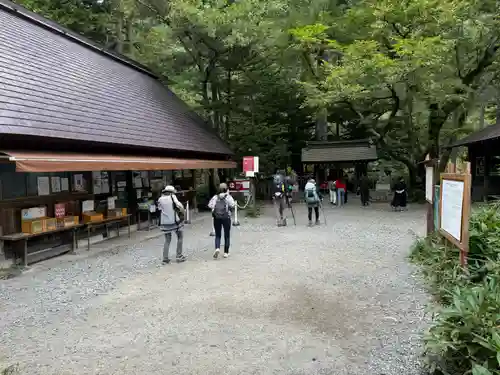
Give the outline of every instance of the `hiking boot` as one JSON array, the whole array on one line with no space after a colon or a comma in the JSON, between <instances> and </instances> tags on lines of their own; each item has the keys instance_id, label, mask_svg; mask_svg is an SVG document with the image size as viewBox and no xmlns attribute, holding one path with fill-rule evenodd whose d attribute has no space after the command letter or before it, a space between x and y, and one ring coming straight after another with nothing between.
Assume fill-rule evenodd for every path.
<instances>
[{"instance_id":1,"label":"hiking boot","mask_svg":"<svg viewBox=\"0 0 500 375\"><path fill-rule=\"evenodd\" d=\"M180 256L176 258L177 263L181 263L187 260L187 257L183 255Z\"/></svg>"},{"instance_id":2,"label":"hiking boot","mask_svg":"<svg viewBox=\"0 0 500 375\"><path fill-rule=\"evenodd\" d=\"M220 249L215 249L214 253L213 254L213 258L216 259L218 258L220 251Z\"/></svg>"}]
</instances>

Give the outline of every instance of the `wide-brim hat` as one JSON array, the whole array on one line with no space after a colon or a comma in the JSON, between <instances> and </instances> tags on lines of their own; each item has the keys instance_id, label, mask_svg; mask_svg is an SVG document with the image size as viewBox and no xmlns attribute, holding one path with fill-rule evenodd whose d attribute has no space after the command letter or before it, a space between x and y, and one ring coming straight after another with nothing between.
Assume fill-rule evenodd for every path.
<instances>
[{"instance_id":1,"label":"wide-brim hat","mask_svg":"<svg viewBox=\"0 0 500 375\"><path fill-rule=\"evenodd\" d=\"M171 185L167 185L162 191L164 193L168 192L169 193L176 193L176 191L175 187Z\"/></svg>"}]
</instances>

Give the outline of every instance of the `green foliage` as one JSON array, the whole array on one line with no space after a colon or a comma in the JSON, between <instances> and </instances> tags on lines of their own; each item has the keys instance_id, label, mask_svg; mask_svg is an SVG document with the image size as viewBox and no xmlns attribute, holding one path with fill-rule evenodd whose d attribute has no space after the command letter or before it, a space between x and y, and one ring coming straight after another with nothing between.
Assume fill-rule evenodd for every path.
<instances>
[{"instance_id":1,"label":"green foliage","mask_svg":"<svg viewBox=\"0 0 500 375\"><path fill-rule=\"evenodd\" d=\"M425 337L426 351L430 368L432 373L447 374L466 374L475 369L473 373L499 375L500 371L500 274L487 276L480 284L472 286L457 286L450 293L452 300L450 305L438 309L437 315L431 328Z\"/></svg>"},{"instance_id":2,"label":"green foliage","mask_svg":"<svg viewBox=\"0 0 500 375\"><path fill-rule=\"evenodd\" d=\"M498 82L500 37L496 4L493 0L414 0L403 2L392 0L329 1L325 0L249 1L148 0L16 0L21 4L94 40L143 63L159 75L181 98L194 107L235 150L237 159L249 154L260 155L263 173L270 173L277 167L291 166L300 173L302 168L301 151L307 141L317 138L371 138L377 145L383 158L403 163L408 170L410 184L415 185L422 177L417 165L429 152L439 158L442 146L465 134L474 125L475 105ZM492 119L491 105L485 105L484 119ZM443 160L449 154L442 151Z\"/></svg>"},{"instance_id":3,"label":"green foliage","mask_svg":"<svg viewBox=\"0 0 500 375\"><path fill-rule=\"evenodd\" d=\"M107 45L113 36L112 25L111 6L110 1L105 0L101 1L91 0L13 0L30 10L43 16L55 21L60 24L99 43Z\"/></svg>"},{"instance_id":4,"label":"green foliage","mask_svg":"<svg viewBox=\"0 0 500 375\"><path fill-rule=\"evenodd\" d=\"M419 264L429 288L440 304L437 309L433 323L425 338L427 364L432 373L441 374L483 374L500 375L500 249L498 245L500 240L500 212L497 205L491 205L474 212L470 221L470 252L468 269L465 273L459 263L459 252L454 247L446 244L437 236L417 241L412 249L411 258L413 262Z\"/></svg>"}]
</instances>

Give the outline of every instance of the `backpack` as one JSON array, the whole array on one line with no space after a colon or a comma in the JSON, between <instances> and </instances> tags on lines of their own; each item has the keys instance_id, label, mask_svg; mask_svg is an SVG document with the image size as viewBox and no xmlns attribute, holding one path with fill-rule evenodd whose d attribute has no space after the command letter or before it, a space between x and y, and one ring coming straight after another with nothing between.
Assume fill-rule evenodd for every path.
<instances>
[{"instance_id":1,"label":"backpack","mask_svg":"<svg viewBox=\"0 0 500 375\"><path fill-rule=\"evenodd\" d=\"M320 202L319 201L319 197L316 191L316 187L311 187L313 188L306 189L305 192L305 199L306 203L311 204Z\"/></svg>"},{"instance_id":2,"label":"backpack","mask_svg":"<svg viewBox=\"0 0 500 375\"><path fill-rule=\"evenodd\" d=\"M217 197L217 200L214 207L213 214L214 218L221 219L225 219L229 218L229 207L227 202L225 198Z\"/></svg>"},{"instance_id":3,"label":"backpack","mask_svg":"<svg viewBox=\"0 0 500 375\"><path fill-rule=\"evenodd\" d=\"M177 225L185 220L185 213L181 210L179 208L175 203L173 196L171 196L174 213L174 217L176 213L179 218L179 221L176 220L176 218L175 218L175 222Z\"/></svg>"}]
</instances>

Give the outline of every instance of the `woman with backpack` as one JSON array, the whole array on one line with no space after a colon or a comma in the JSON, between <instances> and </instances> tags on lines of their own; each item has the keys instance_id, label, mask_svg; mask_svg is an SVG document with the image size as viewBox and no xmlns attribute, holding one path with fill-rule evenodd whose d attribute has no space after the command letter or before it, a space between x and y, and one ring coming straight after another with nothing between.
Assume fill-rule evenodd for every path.
<instances>
[{"instance_id":1,"label":"woman with backpack","mask_svg":"<svg viewBox=\"0 0 500 375\"><path fill-rule=\"evenodd\" d=\"M308 181L305 186L305 201L307 205L308 211L308 215L309 225L312 226L312 213L313 207L315 212L316 225L319 225L320 221L319 220L319 207L322 197L316 186L315 180L311 178Z\"/></svg>"},{"instance_id":2,"label":"woman with backpack","mask_svg":"<svg viewBox=\"0 0 500 375\"><path fill-rule=\"evenodd\" d=\"M177 239L176 260L178 263L186 261L186 257L182 254L183 238L183 233L182 229L184 225L184 216L185 210L182 204L175 195L176 191L175 187L168 184L162 191L162 195L159 199L157 205L161 213L160 216L160 229L164 232L165 240L163 251L163 264L167 264L170 263L169 254L169 249L172 238L172 232L176 232Z\"/></svg>"},{"instance_id":3,"label":"woman with backpack","mask_svg":"<svg viewBox=\"0 0 500 375\"><path fill-rule=\"evenodd\" d=\"M214 195L207 206L212 210L213 221L213 225L215 233L215 250L213 254L214 259L218 258L220 251L222 232L224 229L224 259L229 256L231 220L231 211L235 208L236 203L232 197L228 192L228 188L225 183L221 183L219 189L219 194Z\"/></svg>"}]
</instances>

